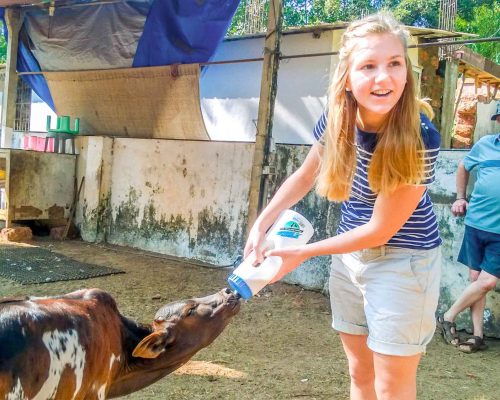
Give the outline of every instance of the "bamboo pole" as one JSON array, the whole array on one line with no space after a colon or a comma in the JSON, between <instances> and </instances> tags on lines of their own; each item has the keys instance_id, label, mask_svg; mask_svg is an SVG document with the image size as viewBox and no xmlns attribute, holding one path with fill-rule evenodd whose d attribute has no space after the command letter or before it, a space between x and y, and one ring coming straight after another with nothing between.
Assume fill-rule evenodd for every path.
<instances>
[{"instance_id":1,"label":"bamboo pole","mask_svg":"<svg viewBox=\"0 0 500 400\"><path fill-rule=\"evenodd\" d=\"M6 8L5 13L5 20L8 31L7 55L3 99L2 103L1 134L0 147L4 148L8 148L12 147L12 134L14 127L16 112L17 89L18 77L16 70L18 46L18 38L21 25L21 13L18 9L10 8Z\"/></svg>"},{"instance_id":2,"label":"bamboo pole","mask_svg":"<svg viewBox=\"0 0 500 400\"><path fill-rule=\"evenodd\" d=\"M256 138L253 157L249 195L247 233L256 220L258 213L261 209L265 200L263 196L264 189L269 171L265 171L265 167L269 160L269 155L272 139L272 130L274 106L277 89L277 75L280 57L280 45L282 21L282 0L270 0L267 32L264 47L264 58L263 62Z\"/></svg>"}]
</instances>

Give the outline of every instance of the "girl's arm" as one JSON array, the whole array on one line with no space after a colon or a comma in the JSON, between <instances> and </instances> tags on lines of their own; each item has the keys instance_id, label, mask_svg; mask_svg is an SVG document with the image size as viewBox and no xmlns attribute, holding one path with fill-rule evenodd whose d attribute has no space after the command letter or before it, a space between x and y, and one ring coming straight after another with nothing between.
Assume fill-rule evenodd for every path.
<instances>
[{"instance_id":1,"label":"girl's arm","mask_svg":"<svg viewBox=\"0 0 500 400\"><path fill-rule=\"evenodd\" d=\"M405 185L388 195L379 195L376 200L371 219L365 224L349 231L321 241L292 248L279 249L267 251L265 256L280 256L284 260L280 272L272 281L276 281L297 267L310 257L316 256L347 253L367 248L377 247L386 244L406 222L416 208L426 188L425 186Z\"/></svg>"},{"instance_id":2,"label":"girl's arm","mask_svg":"<svg viewBox=\"0 0 500 400\"><path fill-rule=\"evenodd\" d=\"M245 248L244 253L245 258L249 255L252 250L256 250L256 263L263 262L263 252L260 246L262 243L266 232L278 217L282 211L291 207L304 197L311 189L314 185L316 174L319 167L321 146L318 142L312 146L302 165L289 177L284 182L280 187L272 199L259 216L251 229Z\"/></svg>"}]
</instances>

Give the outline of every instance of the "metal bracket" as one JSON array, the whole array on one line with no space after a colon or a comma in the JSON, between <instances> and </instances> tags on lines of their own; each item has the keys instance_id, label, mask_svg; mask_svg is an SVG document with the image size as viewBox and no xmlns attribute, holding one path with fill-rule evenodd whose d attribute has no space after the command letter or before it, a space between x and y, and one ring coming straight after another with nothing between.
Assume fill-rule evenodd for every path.
<instances>
[{"instance_id":1,"label":"metal bracket","mask_svg":"<svg viewBox=\"0 0 500 400\"><path fill-rule=\"evenodd\" d=\"M265 166L263 166L262 173L262 175L274 175L276 174L276 170L275 166L267 165Z\"/></svg>"}]
</instances>

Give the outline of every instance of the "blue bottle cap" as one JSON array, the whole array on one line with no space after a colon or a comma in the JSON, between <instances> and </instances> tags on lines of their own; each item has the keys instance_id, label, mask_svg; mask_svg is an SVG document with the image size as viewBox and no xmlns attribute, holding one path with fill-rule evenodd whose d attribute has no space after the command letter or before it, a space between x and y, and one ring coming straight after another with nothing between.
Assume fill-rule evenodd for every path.
<instances>
[{"instance_id":1,"label":"blue bottle cap","mask_svg":"<svg viewBox=\"0 0 500 400\"><path fill-rule=\"evenodd\" d=\"M252 297L253 294L251 290L244 280L242 279L238 276L234 274L232 274L227 279L228 283L232 290L236 292L241 295L241 297L245 300L247 300Z\"/></svg>"}]
</instances>

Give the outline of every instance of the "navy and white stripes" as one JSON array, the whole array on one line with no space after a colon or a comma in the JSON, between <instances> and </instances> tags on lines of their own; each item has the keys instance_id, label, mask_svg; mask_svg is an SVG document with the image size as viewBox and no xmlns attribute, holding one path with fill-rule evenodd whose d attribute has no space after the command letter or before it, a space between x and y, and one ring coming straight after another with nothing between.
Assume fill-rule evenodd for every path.
<instances>
[{"instance_id":1,"label":"navy and white stripes","mask_svg":"<svg viewBox=\"0 0 500 400\"><path fill-rule=\"evenodd\" d=\"M368 181L368 168L376 145L377 135L357 130L356 135L356 144L357 164L349 200L343 202L341 208L341 218L337 233L342 233L364 224L370 220L377 195L370 189ZM388 246L416 249L431 249L441 245L436 217L434 213L431 200L426 189L416 209L400 230L387 242ZM435 165L439 151L440 137L436 129L425 115L421 114L422 136L425 146L424 155L426 176L422 184L427 185L432 183L435 179ZM327 119L324 113L316 125L313 132L316 139L320 140L326 128Z\"/></svg>"}]
</instances>

